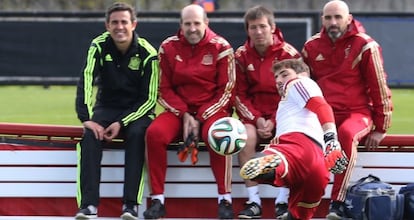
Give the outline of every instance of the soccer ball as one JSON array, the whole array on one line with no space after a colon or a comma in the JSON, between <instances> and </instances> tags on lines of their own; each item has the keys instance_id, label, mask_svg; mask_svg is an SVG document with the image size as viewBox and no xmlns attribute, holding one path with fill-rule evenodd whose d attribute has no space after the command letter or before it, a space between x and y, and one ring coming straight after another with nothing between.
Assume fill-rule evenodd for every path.
<instances>
[{"instance_id":1,"label":"soccer ball","mask_svg":"<svg viewBox=\"0 0 414 220\"><path fill-rule=\"evenodd\" d=\"M208 142L211 148L217 153L221 155L232 155L237 153L242 150L245 145L246 145L247 135L246 129L242 122L237 119L230 117L225 117L219 119L213 123L209 129L208 134Z\"/></svg>"}]
</instances>

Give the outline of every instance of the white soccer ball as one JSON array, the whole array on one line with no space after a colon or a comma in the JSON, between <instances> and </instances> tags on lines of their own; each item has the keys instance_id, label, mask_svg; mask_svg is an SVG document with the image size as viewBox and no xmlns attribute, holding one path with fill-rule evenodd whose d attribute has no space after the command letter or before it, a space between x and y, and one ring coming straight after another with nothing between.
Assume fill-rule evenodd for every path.
<instances>
[{"instance_id":1,"label":"white soccer ball","mask_svg":"<svg viewBox=\"0 0 414 220\"><path fill-rule=\"evenodd\" d=\"M209 129L208 134L208 142L211 148L217 153L221 155L232 155L237 153L242 150L245 145L246 145L247 135L246 127L244 125L241 121L235 118L229 117L225 117L219 119L213 123Z\"/></svg>"}]
</instances>

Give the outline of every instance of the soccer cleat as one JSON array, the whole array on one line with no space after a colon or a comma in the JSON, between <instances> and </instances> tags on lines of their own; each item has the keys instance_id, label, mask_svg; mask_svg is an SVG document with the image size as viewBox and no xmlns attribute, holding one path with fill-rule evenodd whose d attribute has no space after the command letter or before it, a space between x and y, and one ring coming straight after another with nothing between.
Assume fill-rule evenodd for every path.
<instances>
[{"instance_id":1,"label":"soccer cleat","mask_svg":"<svg viewBox=\"0 0 414 220\"><path fill-rule=\"evenodd\" d=\"M143 214L145 219L158 219L164 217L166 213L164 203L163 205L159 199L153 199L151 203L151 205Z\"/></svg>"},{"instance_id":2,"label":"soccer cleat","mask_svg":"<svg viewBox=\"0 0 414 220\"><path fill-rule=\"evenodd\" d=\"M278 203L277 205L276 203L275 209L275 213L276 219L287 219L288 213L288 205L285 203Z\"/></svg>"},{"instance_id":3,"label":"soccer cleat","mask_svg":"<svg viewBox=\"0 0 414 220\"><path fill-rule=\"evenodd\" d=\"M97 218L97 208L95 206L91 205L87 206L82 208L82 206L77 213L75 217L76 220L89 219L93 219Z\"/></svg>"},{"instance_id":4,"label":"soccer cleat","mask_svg":"<svg viewBox=\"0 0 414 220\"><path fill-rule=\"evenodd\" d=\"M261 206L255 202L247 201L245 204L245 209L239 212L238 217L240 219L256 219L261 218L262 210L261 211Z\"/></svg>"},{"instance_id":5,"label":"soccer cleat","mask_svg":"<svg viewBox=\"0 0 414 220\"><path fill-rule=\"evenodd\" d=\"M232 205L228 200L222 199L219 204L218 211L218 218L221 219L233 219L234 213L233 215L233 210Z\"/></svg>"},{"instance_id":6,"label":"soccer cleat","mask_svg":"<svg viewBox=\"0 0 414 220\"><path fill-rule=\"evenodd\" d=\"M124 205L123 210L123 214L122 212L121 219L124 220L137 220L138 218L138 206L136 205L132 206L128 205Z\"/></svg>"},{"instance_id":7,"label":"soccer cleat","mask_svg":"<svg viewBox=\"0 0 414 220\"><path fill-rule=\"evenodd\" d=\"M266 184L270 185L275 186L274 182L275 180L275 171L273 170L268 173L262 174L261 174L251 180L258 182L260 184Z\"/></svg>"},{"instance_id":8,"label":"soccer cleat","mask_svg":"<svg viewBox=\"0 0 414 220\"><path fill-rule=\"evenodd\" d=\"M325 217L329 220L341 220L344 216L344 204L342 202L338 201L332 201L330 207L328 215Z\"/></svg>"},{"instance_id":9,"label":"soccer cleat","mask_svg":"<svg viewBox=\"0 0 414 220\"><path fill-rule=\"evenodd\" d=\"M255 158L248 161L244 164L240 170L240 176L244 179L254 179L260 175L269 173L273 171L281 162L281 157L275 154L269 154L271 155L266 155L261 157Z\"/></svg>"}]
</instances>

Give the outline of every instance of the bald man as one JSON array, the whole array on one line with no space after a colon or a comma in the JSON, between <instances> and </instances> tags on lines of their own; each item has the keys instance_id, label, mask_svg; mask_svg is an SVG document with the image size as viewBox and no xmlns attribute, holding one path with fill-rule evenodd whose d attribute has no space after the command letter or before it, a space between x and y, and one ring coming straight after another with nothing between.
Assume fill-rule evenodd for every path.
<instances>
[{"instance_id":1,"label":"bald man","mask_svg":"<svg viewBox=\"0 0 414 220\"><path fill-rule=\"evenodd\" d=\"M147 149L147 157L150 185L151 205L144 213L145 219L157 219L166 216L164 191L167 163L167 146L172 142L180 139L185 140L190 137L194 143L201 139L208 145L207 136L208 130L214 121L220 118L231 115L230 99L235 82L235 73L233 49L226 40L209 29L207 15L202 7L193 4L185 7L181 10L180 29L177 34L166 39L161 45L159 51L161 78L159 90L159 103L166 109L153 122L148 129L146 137ZM223 219L233 218L231 191L232 156L220 156L208 147L211 167L217 183L218 201L218 218Z\"/></svg>"},{"instance_id":2,"label":"bald man","mask_svg":"<svg viewBox=\"0 0 414 220\"><path fill-rule=\"evenodd\" d=\"M323 9L322 22L323 26L321 32L315 35L305 43L302 53L304 60L311 68L311 76L321 88L328 103L332 106L338 131L338 137L342 147L350 161L345 172L335 175L331 198L331 204L327 218L333 220L342 218L344 214L346 192L352 171L355 164L358 144L361 139L365 138L365 146L369 148L377 147L386 134L387 130L390 126L393 107L391 99L391 93L386 81L387 76L383 66L382 49L376 41L366 34L362 24L353 18L346 3L339 0L334 0L327 3Z\"/></svg>"}]
</instances>

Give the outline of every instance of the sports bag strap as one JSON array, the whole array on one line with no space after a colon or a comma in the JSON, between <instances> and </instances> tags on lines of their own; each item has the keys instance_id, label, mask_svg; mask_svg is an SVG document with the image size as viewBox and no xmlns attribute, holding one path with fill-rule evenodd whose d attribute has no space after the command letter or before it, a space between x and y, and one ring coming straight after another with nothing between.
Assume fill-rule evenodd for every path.
<instances>
[{"instance_id":1,"label":"sports bag strap","mask_svg":"<svg viewBox=\"0 0 414 220\"><path fill-rule=\"evenodd\" d=\"M361 178L358 182L359 184L373 182L379 182L381 181L380 178L377 177L373 175L370 174L366 177Z\"/></svg>"},{"instance_id":2,"label":"sports bag strap","mask_svg":"<svg viewBox=\"0 0 414 220\"><path fill-rule=\"evenodd\" d=\"M353 185L348 189L351 191L356 187L358 187L364 184L372 182L381 182L380 178L377 177L373 175L369 174L369 175L360 179Z\"/></svg>"}]
</instances>

